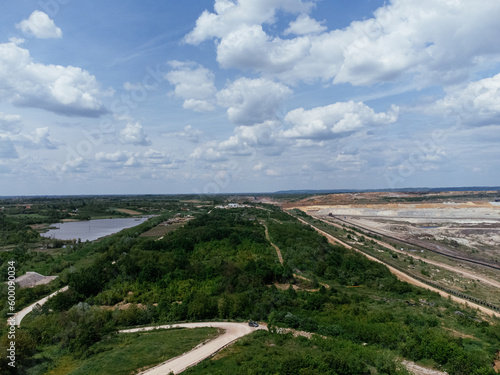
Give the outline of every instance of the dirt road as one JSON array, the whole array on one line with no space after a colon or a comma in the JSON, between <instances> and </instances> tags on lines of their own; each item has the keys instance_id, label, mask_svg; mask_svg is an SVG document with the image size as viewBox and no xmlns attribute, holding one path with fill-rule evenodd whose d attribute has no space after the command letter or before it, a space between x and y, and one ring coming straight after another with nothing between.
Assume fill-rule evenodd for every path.
<instances>
[{"instance_id":1,"label":"dirt road","mask_svg":"<svg viewBox=\"0 0 500 375\"><path fill-rule=\"evenodd\" d=\"M265 234L266 238L270 243L276 251L277 253L278 258L281 264L282 266L283 264L283 258L280 249L272 242L271 241L269 235L267 225L266 227L265 223L261 222L265 229Z\"/></svg>"},{"instance_id":2,"label":"dirt road","mask_svg":"<svg viewBox=\"0 0 500 375\"><path fill-rule=\"evenodd\" d=\"M33 310L33 309L37 304L41 306L47 302L49 298L50 298L61 292L67 291L68 287L67 285L59 290L53 293L48 296L43 298L29 306L20 311L14 315L14 316L16 320L16 325L19 326L24 317Z\"/></svg>"},{"instance_id":3,"label":"dirt road","mask_svg":"<svg viewBox=\"0 0 500 375\"><path fill-rule=\"evenodd\" d=\"M423 283L418 280L375 258L363 252L340 240L318 228L299 218L296 218L305 224L310 226L318 232L326 237L329 242L333 244L340 244L348 248L359 252L371 260L385 265L389 270L393 274L399 279L408 283L437 293L446 298L450 297L454 301L478 310L490 316L500 317L500 314L492 310L464 299L455 296Z\"/></svg>"},{"instance_id":4,"label":"dirt road","mask_svg":"<svg viewBox=\"0 0 500 375\"><path fill-rule=\"evenodd\" d=\"M235 341L240 338L256 330L267 330L266 326L260 326L256 328L251 327L246 323L214 322L198 322L149 327L137 328L118 331L122 333L143 332L158 329L181 328L194 328L207 327L220 328L226 331L223 334L203 345L197 347L192 350L150 369L140 373L150 375L164 375L171 372L178 374L204 360Z\"/></svg>"},{"instance_id":5,"label":"dirt road","mask_svg":"<svg viewBox=\"0 0 500 375\"><path fill-rule=\"evenodd\" d=\"M413 258L436 266L462 275L473 280L478 280L484 283L489 285L500 289L500 282L483 276L475 273L471 271L464 270L463 268L456 267L436 261L414 255L396 248L391 245L387 243L373 238L369 238L378 244L390 250L409 256ZM312 216L321 221L339 228L344 229L341 225L327 220L321 219L320 217ZM351 229L349 229L353 232L358 236L364 236L360 233Z\"/></svg>"}]
</instances>

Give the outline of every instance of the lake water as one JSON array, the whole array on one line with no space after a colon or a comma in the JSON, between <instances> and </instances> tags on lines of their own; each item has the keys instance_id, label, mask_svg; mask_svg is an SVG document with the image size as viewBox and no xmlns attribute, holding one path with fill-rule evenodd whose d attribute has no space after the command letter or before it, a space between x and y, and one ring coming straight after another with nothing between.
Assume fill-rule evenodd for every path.
<instances>
[{"instance_id":1,"label":"lake water","mask_svg":"<svg viewBox=\"0 0 500 375\"><path fill-rule=\"evenodd\" d=\"M68 222L52 224L51 227L55 227L59 229L51 229L45 233L40 234L44 237L64 240L79 239L83 242L88 241L86 240L92 241L102 237L116 233L124 229L136 226L144 222L149 219L149 215L148 217L136 218L101 219L96 220Z\"/></svg>"}]
</instances>

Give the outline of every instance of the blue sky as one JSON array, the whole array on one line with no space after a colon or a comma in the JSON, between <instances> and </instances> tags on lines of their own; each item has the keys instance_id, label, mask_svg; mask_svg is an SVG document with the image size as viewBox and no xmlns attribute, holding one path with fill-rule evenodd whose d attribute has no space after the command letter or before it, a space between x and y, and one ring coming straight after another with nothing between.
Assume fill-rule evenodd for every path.
<instances>
[{"instance_id":1,"label":"blue sky","mask_svg":"<svg viewBox=\"0 0 500 375\"><path fill-rule=\"evenodd\" d=\"M500 157L500 3L495 0L386 1L266 0L105 1L43 0L3 2L0 20L0 195L271 192L286 189L350 189L500 185L499 161Z\"/></svg>"}]
</instances>

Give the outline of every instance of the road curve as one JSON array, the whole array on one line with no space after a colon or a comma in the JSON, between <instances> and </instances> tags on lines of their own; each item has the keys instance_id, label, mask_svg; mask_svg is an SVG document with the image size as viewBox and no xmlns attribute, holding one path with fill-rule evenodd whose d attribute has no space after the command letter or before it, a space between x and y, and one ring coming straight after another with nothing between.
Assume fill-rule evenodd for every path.
<instances>
[{"instance_id":1,"label":"road curve","mask_svg":"<svg viewBox=\"0 0 500 375\"><path fill-rule=\"evenodd\" d=\"M14 315L17 327L21 325L20 324L24 317L33 310L33 309L37 304L41 306L47 302L49 298L50 298L61 292L68 290L68 286L65 286L57 291L45 297L25 308L18 312Z\"/></svg>"},{"instance_id":2,"label":"road curve","mask_svg":"<svg viewBox=\"0 0 500 375\"><path fill-rule=\"evenodd\" d=\"M240 338L256 330L267 330L266 326L260 326L256 328L251 327L246 323L220 322L199 322L195 323L187 323L147 327L120 330L119 333L124 333L143 332L158 329L183 328L196 328L207 327L220 328L226 330L223 334L203 345L195 347L194 349L179 356L171 359L157 366L140 373L139 375L143 374L152 375L165 375L171 372L178 374L204 360L235 341Z\"/></svg>"}]
</instances>

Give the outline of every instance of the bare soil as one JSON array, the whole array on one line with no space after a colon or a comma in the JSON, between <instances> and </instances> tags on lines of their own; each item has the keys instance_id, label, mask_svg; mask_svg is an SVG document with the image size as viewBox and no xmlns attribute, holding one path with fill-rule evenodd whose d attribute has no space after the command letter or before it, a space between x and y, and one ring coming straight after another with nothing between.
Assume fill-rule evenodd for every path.
<instances>
[{"instance_id":1,"label":"bare soil","mask_svg":"<svg viewBox=\"0 0 500 375\"><path fill-rule=\"evenodd\" d=\"M416 375L447 375L447 373L436 370L430 369L416 364L416 363L407 360L403 360L402 363L410 372Z\"/></svg>"}]
</instances>

